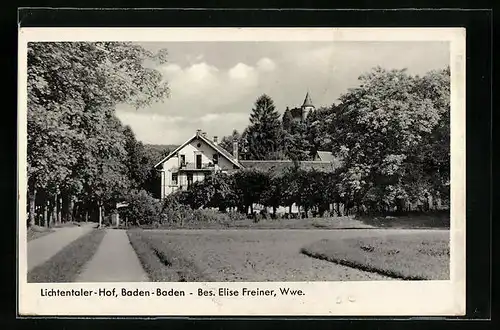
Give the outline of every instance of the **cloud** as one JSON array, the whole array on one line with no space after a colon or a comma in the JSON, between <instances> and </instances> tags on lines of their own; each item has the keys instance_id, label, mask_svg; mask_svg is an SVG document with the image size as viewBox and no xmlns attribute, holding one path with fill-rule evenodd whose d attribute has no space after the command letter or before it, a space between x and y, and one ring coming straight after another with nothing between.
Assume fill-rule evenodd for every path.
<instances>
[{"instance_id":1,"label":"cloud","mask_svg":"<svg viewBox=\"0 0 500 330\"><path fill-rule=\"evenodd\" d=\"M266 57L262 58L257 62L257 68L262 71L267 72L274 71L276 68L276 64L270 59Z\"/></svg>"},{"instance_id":2,"label":"cloud","mask_svg":"<svg viewBox=\"0 0 500 330\"><path fill-rule=\"evenodd\" d=\"M177 129L171 130L170 127L181 127L183 122L185 122L186 118L175 116L164 116L147 112L141 112L117 111L117 116L124 125L129 125L139 139L145 143L160 144L168 144L168 141L179 141L185 138L185 134Z\"/></svg>"},{"instance_id":3,"label":"cloud","mask_svg":"<svg viewBox=\"0 0 500 330\"><path fill-rule=\"evenodd\" d=\"M161 66L157 69L162 73L164 79L168 80L167 81L176 76L182 72L182 68L179 65L175 64L169 64Z\"/></svg>"},{"instance_id":4,"label":"cloud","mask_svg":"<svg viewBox=\"0 0 500 330\"><path fill-rule=\"evenodd\" d=\"M195 132L197 128L203 129L211 136L215 135L222 136L231 134L233 129L243 130L248 124L248 118L256 98L265 92L272 97L278 111L282 113L287 106L291 107L300 106L308 89L316 107L325 106L337 101L338 96L358 84L358 76L378 65L388 69L408 67L410 72L422 74L431 69L442 68L449 60L449 45L432 42L336 42L248 43L191 43L165 44L171 55L169 63L159 67L170 87L170 98L138 112L125 105L118 106L117 111L121 120L131 126L139 139L148 143L181 143Z\"/></svg>"},{"instance_id":5,"label":"cloud","mask_svg":"<svg viewBox=\"0 0 500 330\"><path fill-rule=\"evenodd\" d=\"M169 113L173 112L177 114L196 116L201 116L209 112L215 113L220 112L227 112L242 111L241 106L236 106L235 103L240 102L250 95L254 98L255 89L259 84L259 71L253 67L244 63L240 62L230 68L220 69L206 62L201 62L182 67L176 63L170 63L161 67L160 70L164 74L164 78L168 81L171 93L171 97L162 105L152 106L153 112L164 112L168 109Z\"/></svg>"},{"instance_id":6,"label":"cloud","mask_svg":"<svg viewBox=\"0 0 500 330\"><path fill-rule=\"evenodd\" d=\"M243 113L209 113L200 117L180 116L172 116L148 113L150 112L140 112L117 111L117 115L123 124L130 126L141 141L152 144L179 144L183 142L199 129L207 132L211 139L213 135L221 137L230 134L234 128L242 131L248 122L248 115Z\"/></svg>"},{"instance_id":7,"label":"cloud","mask_svg":"<svg viewBox=\"0 0 500 330\"><path fill-rule=\"evenodd\" d=\"M236 80L247 79L254 79L256 74L255 69L252 67L240 62L233 67L228 71L229 78L232 79Z\"/></svg>"},{"instance_id":8,"label":"cloud","mask_svg":"<svg viewBox=\"0 0 500 330\"><path fill-rule=\"evenodd\" d=\"M203 123L210 123L215 122L219 123L222 121L225 123L230 123L246 121L248 120L248 115L243 113L209 113L199 118L199 121Z\"/></svg>"}]
</instances>

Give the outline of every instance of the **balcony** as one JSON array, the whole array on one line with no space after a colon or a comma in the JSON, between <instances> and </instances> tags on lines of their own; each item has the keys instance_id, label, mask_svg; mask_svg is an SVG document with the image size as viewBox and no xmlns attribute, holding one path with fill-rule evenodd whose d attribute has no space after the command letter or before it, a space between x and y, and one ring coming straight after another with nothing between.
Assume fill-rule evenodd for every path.
<instances>
[{"instance_id":1,"label":"balcony","mask_svg":"<svg viewBox=\"0 0 500 330\"><path fill-rule=\"evenodd\" d=\"M188 172L192 171L196 172L197 171L203 171L210 172L214 171L219 167L210 162L208 163L202 163L200 167L195 166L198 164L194 163L186 162L188 163L182 164L172 169L172 173L184 172Z\"/></svg>"}]
</instances>

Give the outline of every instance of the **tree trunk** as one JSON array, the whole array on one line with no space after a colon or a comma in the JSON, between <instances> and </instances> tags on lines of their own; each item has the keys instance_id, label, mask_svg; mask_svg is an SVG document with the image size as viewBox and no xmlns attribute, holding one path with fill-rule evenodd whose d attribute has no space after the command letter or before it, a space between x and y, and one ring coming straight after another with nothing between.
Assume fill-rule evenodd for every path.
<instances>
[{"instance_id":1,"label":"tree trunk","mask_svg":"<svg viewBox=\"0 0 500 330\"><path fill-rule=\"evenodd\" d=\"M36 209L35 211L36 206L35 202L36 198L36 188L32 188L29 192L29 225L30 227L34 225L35 225L35 219Z\"/></svg>"},{"instance_id":2,"label":"tree trunk","mask_svg":"<svg viewBox=\"0 0 500 330\"><path fill-rule=\"evenodd\" d=\"M69 198L68 212L68 216L67 221L70 222L74 221L74 217L75 213L74 214L75 208L75 201L74 196L70 195Z\"/></svg>"},{"instance_id":3,"label":"tree trunk","mask_svg":"<svg viewBox=\"0 0 500 330\"><path fill-rule=\"evenodd\" d=\"M277 207L275 206L273 206L273 217L276 218Z\"/></svg>"},{"instance_id":4,"label":"tree trunk","mask_svg":"<svg viewBox=\"0 0 500 330\"><path fill-rule=\"evenodd\" d=\"M71 221L80 221L81 217L80 215L79 217L80 211L80 204L76 203L74 203L73 209L71 213Z\"/></svg>"},{"instance_id":5,"label":"tree trunk","mask_svg":"<svg viewBox=\"0 0 500 330\"><path fill-rule=\"evenodd\" d=\"M88 210L86 210L85 213L85 222L88 223L88 217L89 213L88 215Z\"/></svg>"},{"instance_id":6,"label":"tree trunk","mask_svg":"<svg viewBox=\"0 0 500 330\"><path fill-rule=\"evenodd\" d=\"M62 193L62 220L63 222L67 222L71 220L69 220L70 215L69 204L69 196L66 192Z\"/></svg>"},{"instance_id":7,"label":"tree trunk","mask_svg":"<svg viewBox=\"0 0 500 330\"><path fill-rule=\"evenodd\" d=\"M60 223L62 222L62 198L60 194L59 197L57 200L57 222Z\"/></svg>"},{"instance_id":8,"label":"tree trunk","mask_svg":"<svg viewBox=\"0 0 500 330\"><path fill-rule=\"evenodd\" d=\"M99 223L98 227L101 228L102 226L102 206L100 202L98 202L98 225Z\"/></svg>"},{"instance_id":9,"label":"tree trunk","mask_svg":"<svg viewBox=\"0 0 500 330\"><path fill-rule=\"evenodd\" d=\"M292 211L292 205L289 205L289 213L291 217Z\"/></svg>"},{"instance_id":10,"label":"tree trunk","mask_svg":"<svg viewBox=\"0 0 500 330\"><path fill-rule=\"evenodd\" d=\"M57 224L57 207L58 201L57 194L56 194L53 199L52 206L52 224Z\"/></svg>"},{"instance_id":11,"label":"tree trunk","mask_svg":"<svg viewBox=\"0 0 500 330\"><path fill-rule=\"evenodd\" d=\"M69 222L73 221L73 208L74 202L73 197L71 194L65 193L61 196L63 197L62 201L63 207L63 216L62 218L64 222Z\"/></svg>"},{"instance_id":12,"label":"tree trunk","mask_svg":"<svg viewBox=\"0 0 500 330\"><path fill-rule=\"evenodd\" d=\"M44 227L48 227L49 226L48 217L48 201L45 201L43 207L43 213Z\"/></svg>"}]
</instances>

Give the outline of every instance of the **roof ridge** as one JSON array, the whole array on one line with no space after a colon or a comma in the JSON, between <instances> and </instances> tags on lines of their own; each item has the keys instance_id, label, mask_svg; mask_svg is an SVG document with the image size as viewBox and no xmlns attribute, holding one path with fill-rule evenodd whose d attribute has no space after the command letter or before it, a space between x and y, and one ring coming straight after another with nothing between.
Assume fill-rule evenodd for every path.
<instances>
[{"instance_id":1,"label":"roof ridge","mask_svg":"<svg viewBox=\"0 0 500 330\"><path fill-rule=\"evenodd\" d=\"M242 167L238 160L234 158L234 156L223 148L216 144L208 138L200 134L195 134L178 147L156 164L154 167L155 168L169 159L176 153L195 138L199 138L203 140L208 144L214 149L220 153L235 165Z\"/></svg>"}]
</instances>

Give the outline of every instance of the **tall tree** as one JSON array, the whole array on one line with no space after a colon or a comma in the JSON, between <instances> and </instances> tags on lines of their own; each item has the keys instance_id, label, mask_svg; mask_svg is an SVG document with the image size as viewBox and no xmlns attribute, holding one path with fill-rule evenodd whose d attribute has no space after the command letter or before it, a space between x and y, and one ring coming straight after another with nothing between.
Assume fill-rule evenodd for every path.
<instances>
[{"instance_id":1,"label":"tall tree","mask_svg":"<svg viewBox=\"0 0 500 330\"><path fill-rule=\"evenodd\" d=\"M357 203L362 203L386 210L399 205L404 201L416 202L423 196L431 192L432 186L419 170L424 162L415 159L413 155L422 155L422 144L438 125L442 117L441 112L435 104L433 96L426 96L418 92L419 78L411 76L404 70L394 70L388 71L379 67L360 77L360 86L352 89L342 96L343 110L340 112L336 127L331 127L338 138L333 141L337 152L344 156L346 170L340 178L344 190L343 194L348 195Z\"/></svg>"},{"instance_id":2,"label":"tall tree","mask_svg":"<svg viewBox=\"0 0 500 330\"><path fill-rule=\"evenodd\" d=\"M89 132L101 132L106 128L118 129L116 125L106 126L106 121L112 117L109 110L114 108L116 104L125 102L140 108L162 99L168 95L168 87L160 72L145 64L146 61L166 62L166 51L161 51L154 54L133 43L113 42L37 42L28 44L28 177L30 212L30 224L34 219L33 207L37 191L48 191L43 195L58 199L61 193L66 201L71 200L73 195L81 193L84 185L90 181L86 169L93 165L95 146L89 145L95 141ZM70 208L66 208L66 213L71 212Z\"/></svg>"},{"instance_id":3,"label":"tall tree","mask_svg":"<svg viewBox=\"0 0 500 330\"><path fill-rule=\"evenodd\" d=\"M285 133L284 143L283 143L285 150L285 154L288 159L300 161L304 160L308 160L310 158L311 146L308 140L307 131L307 124L304 122L293 122L291 125L290 130Z\"/></svg>"},{"instance_id":4,"label":"tall tree","mask_svg":"<svg viewBox=\"0 0 500 330\"><path fill-rule=\"evenodd\" d=\"M320 108L308 115L306 122L307 127L306 131L309 146L310 156L314 156L317 151L332 151L332 140L336 137L330 133L330 126L334 131L336 123L336 116L338 107L333 103L330 107Z\"/></svg>"},{"instance_id":5,"label":"tall tree","mask_svg":"<svg viewBox=\"0 0 500 330\"><path fill-rule=\"evenodd\" d=\"M289 132L291 128L293 121L293 117L289 108L287 107L283 114L282 121L282 126L285 131Z\"/></svg>"},{"instance_id":6,"label":"tall tree","mask_svg":"<svg viewBox=\"0 0 500 330\"><path fill-rule=\"evenodd\" d=\"M257 99L250 115L250 124L247 130L248 153L250 158L258 160L275 158L282 150L282 145L283 131L279 114L276 110L273 101L268 95L264 94Z\"/></svg>"}]
</instances>

